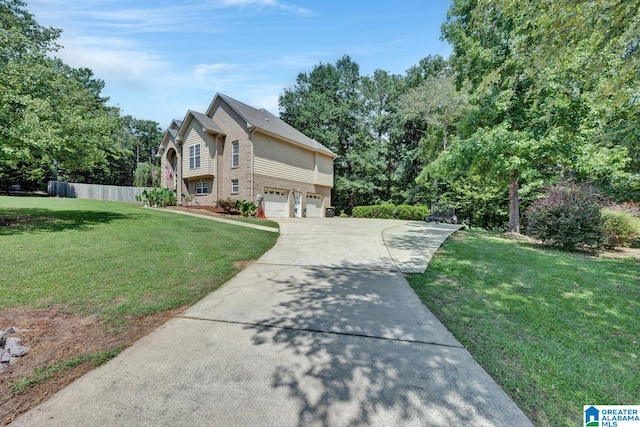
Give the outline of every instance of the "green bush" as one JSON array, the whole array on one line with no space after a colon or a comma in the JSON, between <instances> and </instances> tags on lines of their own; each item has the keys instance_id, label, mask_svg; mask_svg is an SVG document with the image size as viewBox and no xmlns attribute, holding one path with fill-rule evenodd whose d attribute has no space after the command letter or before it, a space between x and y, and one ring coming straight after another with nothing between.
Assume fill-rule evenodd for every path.
<instances>
[{"instance_id":1,"label":"green bush","mask_svg":"<svg viewBox=\"0 0 640 427\"><path fill-rule=\"evenodd\" d=\"M596 193L587 187L581 187L573 183L561 183L548 189L546 197L532 203L527 211L528 225L527 234L539 239L546 243L568 250L584 247L599 247L603 245L605 239L598 197Z\"/></svg>"},{"instance_id":2,"label":"green bush","mask_svg":"<svg viewBox=\"0 0 640 427\"><path fill-rule=\"evenodd\" d=\"M390 203L384 203L379 205L374 205L373 208L372 214L374 218L387 219L392 219L397 218L397 211L396 206Z\"/></svg>"},{"instance_id":3,"label":"green bush","mask_svg":"<svg viewBox=\"0 0 640 427\"><path fill-rule=\"evenodd\" d=\"M255 216L256 211L258 206L254 203L249 201L243 200L241 201L236 201L235 204L235 208L240 211L241 214L245 217L251 216Z\"/></svg>"},{"instance_id":4,"label":"green bush","mask_svg":"<svg viewBox=\"0 0 640 427\"><path fill-rule=\"evenodd\" d=\"M607 240L607 247L611 248L620 247L628 247L632 245L640 239L640 218L634 216L632 212L616 206L606 208L602 209L603 227Z\"/></svg>"},{"instance_id":5,"label":"green bush","mask_svg":"<svg viewBox=\"0 0 640 427\"><path fill-rule=\"evenodd\" d=\"M499 186L488 184L480 179L472 177L461 177L453 181L439 181L441 191L436 200L454 205L459 224L465 224L470 227L480 227L488 230L503 231L507 229L508 217L508 186ZM520 191L521 203L526 202L524 191Z\"/></svg>"},{"instance_id":6,"label":"green bush","mask_svg":"<svg viewBox=\"0 0 640 427\"><path fill-rule=\"evenodd\" d=\"M357 218L372 218L372 216L373 206L355 206L352 211L352 217Z\"/></svg>"},{"instance_id":7,"label":"green bush","mask_svg":"<svg viewBox=\"0 0 640 427\"><path fill-rule=\"evenodd\" d=\"M228 199L221 199L217 200L216 205L216 207L224 209L227 214L231 213L232 209L236 209L236 205L237 201L230 198L226 198Z\"/></svg>"},{"instance_id":8,"label":"green bush","mask_svg":"<svg viewBox=\"0 0 640 427\"><path fill-rule=\"evenodd\" d=\"M423 220L429 212L429 207L422 205L415 206L405 205L396 206L390 203L384 203L379 205L363 206L357 206L353 208L352 217L359 218L399 219L406 220L414 220L419 221Z\"/></svg>"},{"instance_id":9,"label":"green bush","mask_svg":"<svg viewBox=\"0 0 640 427\"><path fill-rule=\"evenodd\" d=\"M423 221L430 212L429 208L424 205L410 206L412 205L397 205L397 215L398 219L404 220Z\"/></svg>"},{"instance_id":10,"label":"green bush","mask_svg":"<svg viewBox=\"0 0 640 427\"><path fill-rule=\"evenodd\" d=\"M177 200L176 191L165 187L166 188L154 188L150 191L146 189L138 196L136 196L136 200L142 202L148 203L151 206L156 207L177 206Z\"/></svg>"}]
</instances>

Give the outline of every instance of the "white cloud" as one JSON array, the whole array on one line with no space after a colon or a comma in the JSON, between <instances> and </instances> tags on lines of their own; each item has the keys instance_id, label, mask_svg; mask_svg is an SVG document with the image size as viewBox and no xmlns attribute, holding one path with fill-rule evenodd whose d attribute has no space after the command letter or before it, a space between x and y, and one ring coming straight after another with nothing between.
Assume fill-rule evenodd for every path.
<instances>
[{"instance_id":1,"label":"white cloud","mask_svg":"<svg viewBox=\"0 0 640 427\"><path fill-rule=\"evenodd\" d=\"M219 3L224 6L241 6L256 5L273 6L279 3L274 0L223 0Z\"/></svg>"},{"instance_id":2,"label":"white cloud","mask_svg":"<svg viewBox=\"0 0 640 427\"><path fill-rule=\"evenodd\" d=\"M73 67L86 67L91 68L96 76L109 82L145 80L164 72L169 67L169 63L164 60L161 56L154 52L141 49L131 42L120 38L80 37L69 37L63 36L60 41L64 48L55 54Z\"/></svg>"},{"instance_id":3,"label":"white cloud","mask_svg":"<svg viewBox=\"0 0 640 427\"><path fill-rule=\"evenodd\" d=\"M217 63L212 64L199 64L195 66L193 72L195 76L199 77L203 77L209 74L213 74L222 72L226 72L237 68L239 64Z\"/></svg>"},{"instance_id":4,"label":"white cloud","mask_svg":"<svg viewBox=\"0 0 640 427\"><path fill-rule=\"evenodd\" d=\"M289 4L275 0L222 0L219 4L226 7L248 7L252 6L263 7L267 7L281 10L283 11L306 15L312 13L310 9L303 8L293 4Z\"/></svg>"}]
</instances>

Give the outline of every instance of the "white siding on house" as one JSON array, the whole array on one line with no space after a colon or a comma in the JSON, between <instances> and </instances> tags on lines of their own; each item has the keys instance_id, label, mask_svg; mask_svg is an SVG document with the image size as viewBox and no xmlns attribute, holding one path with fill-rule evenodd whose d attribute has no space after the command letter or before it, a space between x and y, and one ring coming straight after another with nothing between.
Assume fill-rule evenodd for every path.
<instances>
[{"instance_id":1,"label":"white siding on house","mask_svg":"<svg viewBox=\"0 0 640 427\"><path fill-rule=\"evenodd\" d=\"M256 174L309 183L314 183L315 179L315 170L314 153L310 151L269 138L262 135L256 135L254 139L255 154L254 165L254 171Z\"/></svg>"},{"instance_id":2,"label":"white siding on house","mask_svg":"<svg viewBox=\"0 0 640 427\"><path fill-rule=\"evenodd\" d=\"M184 178L189 178L203 176L210 176L214 175L214 163L212 157L215 151L213 145L209 143L209 135L203 130L201 125L192 119L183 137L184 142L182 152L182 169ZM189 147L200 144L200 168L190 169Z\"/></svg>"},{"instance_id":3,"label":"white siding on house","mask_svg":"<svg viewBox=\"0 0 640 427\"><path fill-rule=\"evenodd\" d=\"M316 155L317 163L317 172L315 184L333 187L333 160L331 157L319 154Z\"/></svg>"}]
</instances>

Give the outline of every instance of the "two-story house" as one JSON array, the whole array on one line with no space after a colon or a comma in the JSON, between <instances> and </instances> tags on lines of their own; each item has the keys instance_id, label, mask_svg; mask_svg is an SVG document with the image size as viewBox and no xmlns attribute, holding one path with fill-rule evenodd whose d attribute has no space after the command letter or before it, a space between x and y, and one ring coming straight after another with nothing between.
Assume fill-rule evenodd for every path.
<instances>
[{"instance_id":1,"label":"two-story house","mask_svg":"<svg viewBox=\"0 0 640 427\"><path fill-rule=\"evenodd\" d=\"M165 134L159 149L162 172L162 185L177 190L178 202L182 202L183 195L193 195L193 203L201 205L215 205L218 200L225 199L248 200L261 204L267 217L321 217L325 215L325 208L331 205L331 190L333 186L333 164L336 154L318 142L306 136L264 109L256 109L222 94L217 94L205 114L189 110L182 121L173 120Z\"/></svg>"}]
</instances>

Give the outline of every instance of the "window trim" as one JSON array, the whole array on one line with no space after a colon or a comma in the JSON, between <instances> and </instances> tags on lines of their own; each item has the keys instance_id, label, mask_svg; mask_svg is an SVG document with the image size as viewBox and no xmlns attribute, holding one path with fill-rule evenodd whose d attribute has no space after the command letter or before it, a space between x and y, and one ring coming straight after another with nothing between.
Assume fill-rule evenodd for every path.
<instances>
[{"instance_id":1,"label":"window trim","mask_svg":"<svg viewBox=\"0 0 640 427\"><path fill-rule=\"evenodd\" d=\"M200 144L195 144L190 146L189 147L189 169L197 169L201 167L201 149Z\"/></svg>"},{"instance_id":2,"label":"window trim","mask_svg":"<svg viewBox=\"0 0 640 427\"><path fill-rule=\"evenodd\" d=\"M231 194L235 194L239 193L239 179L232 179L231 182Z\"/></svg>"},{"instance_id":3,"label":"window trim","mask_svg":"<svg viewBox=\"0 0 640 427\"><path fill-rule=\"evenodd\" d=\"M237 140L232 142L231 168L235 168L239 167L239 140L238 142Z\"/></svg>"},{"instance_id":4,"label":"window trim","mask_svg":"<svg viewBox=\"0 0 640 427\"><path fill-rule=\"evenodd\" d=\"M197 196L200 195L204 195L208 194L208 181L202 180L201 181L197 181L195 184L195 193Z\"/></svg>"}]
</instances>

